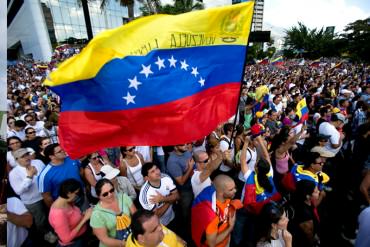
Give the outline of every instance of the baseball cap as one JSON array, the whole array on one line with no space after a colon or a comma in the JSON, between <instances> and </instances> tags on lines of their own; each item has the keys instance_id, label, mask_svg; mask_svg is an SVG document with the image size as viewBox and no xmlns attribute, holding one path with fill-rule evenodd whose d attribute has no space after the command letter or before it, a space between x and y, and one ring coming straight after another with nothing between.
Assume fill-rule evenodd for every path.
<instances>
[{"instance_id":1,"label":"baseball cap","mask_svg":"<svg viewBox=\"0 0 370 247\"><path fill-rule=\"evenodd\" d=\"M265 130L263 126L259 124L255 124L251 127L250 131L251 129L251 133L253 137L256 137L266 132L265 131Z\"/></svg>"},{"instance_id":2,"label":"baseball cap","mask_svg":"<svg viewBox=\"0 0 370 247\"><path fill-rule=\"evenodd\" d=\"M335 156L334 153L333 153L329 151L323 147L319 146L315 146L315 147L311 149L311 152L315 152L319 153L321 157L330 158Z\"/></svg>"},{"instance_id":3,"label":"baseball cap","mask_svg":"<svg viewBox=\"0 0 370 247\"><path fill-rule=\"evenodd\" d=\"M117 176L120 172L120 170L112 167L113 166L108 165L104 165L101 169L101 173L102 172L106 175L103 177L110 180Z\"/></svg>"},{"instance_id":4,"label":"baseball cap","mask_svg":"<svg viewBox=\"0 0 370 247\"><path fill-rule=\"evenodd\" d=\"M336 114L334 113L339 113L340 111L340 109L336 107L335 106L332 110L332 113Z\"/></svg>"},{"instance_id":5,"label":"baseball cap","mask_svg":"<svg viewBox=\"0 0 370 247\"><path fill-rule=\"evenodd\" d=\"M17 159L22 157L22 156L26 154L30 154L30 151L25 148L21 148L17 150L13 153L13 157L17 160Z\"/></svg>"},{"instance_id":6,"label":"baseball cap","mask_svg":"<svg viewBox=\"0 0 370 247\"><path fill-rule=\"evenodd\" d=\"M338 117L336 118L346 124L347 122L347 120L344 115L340 113L338 113L334 114Z\"/></svg>"}]
</instances>

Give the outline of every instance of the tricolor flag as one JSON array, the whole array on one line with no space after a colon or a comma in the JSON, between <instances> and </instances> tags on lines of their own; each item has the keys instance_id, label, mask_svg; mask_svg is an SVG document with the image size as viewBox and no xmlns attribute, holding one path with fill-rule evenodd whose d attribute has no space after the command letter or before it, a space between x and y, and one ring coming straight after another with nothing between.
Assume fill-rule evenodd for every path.
<instances>
[{"instance_id":1,"label":"tricolor flag","mask_svg":"<svg viewBox=\"0 0 370 247\"><path fill-rule=\"evenodd\" d=\"M310 65L312 67L319 67L321 62L321 58L317 59L311 62Z\"/></svg>"},{"instance_id":2,"label":"tricolor flag","mask_svg":"<svg viewBox=\"0 0 370 247\"><path fill-rule=\"evenodd\" d=\"M272 60L271 61L271 65L278 66L282 66L283 64L283 58L284 57L280 56L276 58Z\"/></svg>"},{"instance_id":3,"label":"tricolor flag","mask_svg":"<svg viewBox=\"0 0 370 247\"><path fill-rule=\"evenodd\" d=\"M298 123L302 123L306 120L307 120L309 115L309 111L306 103L306 99L304 98L300 101L299 101L296 107L296 114L298 118Z\"/></svg>"},{"instance_id":4,"label":"tricolor flag","mask_svg":"<svg viewBox=\"0 0 370 247\"><path fill-rule=\"evenodd\" d=\"M264 58L264 59L257 62L259 65L265 65L269 64L269 59L268 58Z\"/></svg>"},{"instance_id":5,"label":"tricolor flag","mask_svg":"<svg viewBox=\"0 0 370 247\"><path fill-rule=\"evenodd\" d=\"M61 145L73 159L102 148L124 145L173 145L196 140L210 133L219 123L227 120L234 114L238 100L254 3L253 1L244 3L199 11L178 15L156 15L138 19L118 28L100 33L77 55L61 64L58 69L50 74L44 83L61 97L61 111L59 121L59 130Z\"/></svg>"}]
</instances>

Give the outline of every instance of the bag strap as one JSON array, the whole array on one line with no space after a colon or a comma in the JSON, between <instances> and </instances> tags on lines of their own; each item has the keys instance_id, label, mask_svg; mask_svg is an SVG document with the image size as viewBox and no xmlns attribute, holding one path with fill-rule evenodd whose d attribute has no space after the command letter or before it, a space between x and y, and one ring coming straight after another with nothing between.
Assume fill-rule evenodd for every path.
<instances>
[{"instance_id":1,"label":"bag strap","mask_svg":"<svg viewBox=\"0 0 370 247\"><path fill-rule=\"evenodd\" d=\"M126 164L127 169L130 175L133 179L136 187L140 187L139 186L134 176L133 177L133 173L131 171L127 161L124 159L123 160Z\"/></svg>"}]
</instances>

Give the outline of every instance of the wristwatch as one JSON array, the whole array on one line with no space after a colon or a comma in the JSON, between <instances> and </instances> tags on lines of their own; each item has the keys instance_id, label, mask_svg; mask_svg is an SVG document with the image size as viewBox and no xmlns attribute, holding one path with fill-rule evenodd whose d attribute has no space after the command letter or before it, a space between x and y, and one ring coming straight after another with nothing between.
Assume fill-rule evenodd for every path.
<instances>
[{"instance_id":1,"label":"wristwatch","mask_svg":"<svg viewBox=\"0 0 370 247\"><path fill-rule=\"evenodd\" d=\"M33 176L26 176L27 178L32 179L33 179Z\"/></svg>"}]
</instances>

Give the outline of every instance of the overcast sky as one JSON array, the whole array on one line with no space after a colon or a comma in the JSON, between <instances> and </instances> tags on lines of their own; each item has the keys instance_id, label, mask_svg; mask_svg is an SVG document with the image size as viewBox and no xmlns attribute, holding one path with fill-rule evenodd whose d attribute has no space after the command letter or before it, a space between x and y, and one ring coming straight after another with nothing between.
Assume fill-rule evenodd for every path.
<instances>
[{"instance_id":1,"label":"overcast sky","mask_svg":"<svg viewBox=\"0 0 370 247\"><path fill-rule=\"evenodd\" d=\"M272 25L286 29L294 25L297 25L298 20L310 28L319 28L329 26L336 26L335 32L341 32L345 26L349 23L359 19L364 19L370 16L370 0L309 0L311 1L303 0L265 0L264 5L264 22L268 23ZM203 0L207 7L215 6L219 6L231 3L231 0Z\"/></svg>"}]
</instances>

